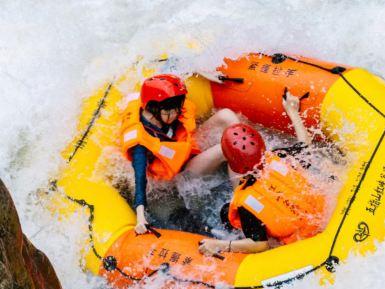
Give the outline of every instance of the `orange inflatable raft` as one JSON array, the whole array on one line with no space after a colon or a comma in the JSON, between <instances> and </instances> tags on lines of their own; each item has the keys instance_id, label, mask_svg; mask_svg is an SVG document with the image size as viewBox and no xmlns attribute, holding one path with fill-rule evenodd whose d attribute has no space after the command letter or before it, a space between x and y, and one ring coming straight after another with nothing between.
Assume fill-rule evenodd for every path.
<instances>
[{"instance_id":1,"label":"orange inflatable raft","mask_svg":"<svg viewBox=\"0 0 385 289\"><path fill-rule=\"evenodd\" d=\"M116 287L123 288L128 285L144 283L161 274L169 277L164 287L185 286L189 288L218 288L223 285L233 288L252 288L275 287L316 272L320 278L331 276L335 264L346 259L350 251L364 253L375 248L374 242L385 238L385 210L382 198L385 181L385 147L383 141L385 133L385 103L382 98L385 93L384 81L364 70L305 58L290 57L280 54L270 56L253 53L235 60L226 59L224 65L219 67L221 84L200 77L192 76L187 81L189 99L196 103L200 115L210 112L213 107L230 108L265 126L292 133L288 127L289 121L282 108L282 95L286 87L293 95L306 96L301 101L301 114L308 128L320 127L331 140L338 142L339 147L348 155L354 156L354 162L349 164L343 184L340 190L336 208L326 229L316 236L257 254L244 254L224 253L216 257L204 257L198 253L198 242L205 237L184 232L165 230L158 230L153 234L136 236L133 231L136 220L134 213L117 191L106 179L97 164L105 149L118 146L119 128L122 110L138 91L143 78L157 73L166 61L159 62L157 67L152 63L138 75L136 66L115 82L108 84L86 100L79 121L79 137L75 139L64 153L69 163L57 181L57 187L65 192L70 200L89 209L90 217L90 240L85 258L87 268L94 273L104 276ZM365 136L360 143L356 141L357 136ZM350 129L344 129L348 123Z\"/></svg>"}]
</instances>

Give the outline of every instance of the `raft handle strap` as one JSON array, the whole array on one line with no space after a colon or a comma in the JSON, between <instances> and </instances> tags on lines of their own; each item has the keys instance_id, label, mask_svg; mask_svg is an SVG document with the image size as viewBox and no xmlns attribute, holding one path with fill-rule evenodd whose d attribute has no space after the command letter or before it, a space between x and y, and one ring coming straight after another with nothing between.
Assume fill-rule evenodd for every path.
<instances>
[{"instance_id":1,"label":"raft handle strap","mask_svg":"<svg viewBox=\"0 0 385 289\"><path fill-rule=\"evenodd\" d=\"M213 256L214 257L220 260L224 261L225 257L217 253L213 254Z\"/></svg>"},{"instance_id":2,"label":"raft handle strap","mask_svg":"<svg viewBox=\"0 0 385 289\"><path fill-rule=\"evenodd\" d=\"M219 254L219 253L215 253L211 256L218 259L222 261L224 261L225 257ZM198 243L199 246L203 244L202 240L201 242L200 240Z\"/></svg>"},{"instance_id":3,"label":"raft handle strap","mask_svg":"<svg viewBox=\"0 0 385 289\"><path fill-rule=\"evenodd\" d=\"M300 101L304 99L309 97L310 93L311 92L308 92L306 93L300 97L299 98ZM284 92L282 96L285 101L287 97L286 95L288 91L288 89L286 86L284 89Z\"/></svg>"},{"instance_id":4,"label":"raft handle strap","mask_svg":"<svg viewBox=\"0 0 385 289\"><path fill-rule=\"evenodd\" d=\"M145 225L147 229L147 230L154 234L156 237L156 238L160 238L162 236L161 233L151 226L152 225L147 224Z\"/></svg>"},{"instance_id":5,"label":"raft handle strap","mask_svg":"<svg viewBox=\"0 0 385 289\"><path fill-rule=\"evenodd\" d=\"M309 97L310 93L311 92L308 92L304 94L304 95L299 98L299 100L302 100Z\"/></svg>"},{"instance_id":6,"label":"raft handle strap","mask_svg":"<svg viewBox=\"0 0 385 289\"><path fill-rule=\"evenodd\" d=\"M218 79L221 81L231 81L236 83L243 84L244 82L244 78L233 78L225 76L220 75L219 77L218 75Z\"/></svg>"}]
</instances>

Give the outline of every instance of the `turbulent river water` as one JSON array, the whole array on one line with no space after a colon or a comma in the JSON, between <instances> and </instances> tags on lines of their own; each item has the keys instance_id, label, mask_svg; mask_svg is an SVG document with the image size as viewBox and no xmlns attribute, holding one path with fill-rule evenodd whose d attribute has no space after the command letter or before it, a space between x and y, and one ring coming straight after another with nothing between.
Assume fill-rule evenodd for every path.
<instances>
[{"instance_id":1,"label":"turbulent river water","mask_svg":"<svg viewBox=\"0 0 385 289\"><path fill-rule=\"evenodd\" d=\"M294 0L290 1L242 0L235 1L217 0L196 1L178 0L173 1L85 0L52 1L2 0L0 6L0 176L12 192L26 235L50 257L65 289L81 288L86 289L106 288L104 281L82 271L79 259L79 248L87 237L86 218L80 213L64 221L48 213L41 204L36 189L46 186L49 178L57 172L63 163L59 153L76 133L76 124L82 100L106 80L116 75L135 61L140 54L144 59L153 59L166 52L180 59L177 70L189 72L214 67L220 63L224 56L233 56L252 51L293 53L366 68L379 75L385 75L385 28L385 1L356 1L346 0L336 1ZM366 257L350 256L347 265L338 267L334 288L382 288L385 281L382 269L385 265L385 246L380 244L376 252ZM294 288L320 288L315 278L309 278L295 284Z\"/></svg>"}]
</instances>

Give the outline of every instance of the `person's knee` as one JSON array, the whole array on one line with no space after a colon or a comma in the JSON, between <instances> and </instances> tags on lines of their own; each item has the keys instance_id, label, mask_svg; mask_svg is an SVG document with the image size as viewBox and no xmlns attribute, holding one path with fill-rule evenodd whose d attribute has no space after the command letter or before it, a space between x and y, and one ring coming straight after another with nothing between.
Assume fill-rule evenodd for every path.
<instances>
[{"instance_id":1,"label":"person's knee","mask_svg":"<svg viewBox=\"0 0 385 289\"><path fill-rule=\"evenodd\" d=\"M217 112L217 116L220 122L226 127L236 123L238 123L240 122L238 117L235 113L235 112L230 109L226 108L222 109Z\"/></svg>"}]
</instances>

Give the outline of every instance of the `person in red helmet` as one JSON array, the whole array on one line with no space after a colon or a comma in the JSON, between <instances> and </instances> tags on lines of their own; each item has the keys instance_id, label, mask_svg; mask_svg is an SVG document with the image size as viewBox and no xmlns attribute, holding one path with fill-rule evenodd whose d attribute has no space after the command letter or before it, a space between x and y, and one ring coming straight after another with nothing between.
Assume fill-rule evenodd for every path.
<instances>
[{"instance_id":1,"label":"person in red helmet","mask_svg":"<svg viewBox=\"0 0 385 289\"><path fill-rule=\"evenodd\" d=\"M222 152L220 144L215 145L205 151L201 152L194 140L194 134L196 129L194 104L186 98L187 88L179 77L169 74L160 74L147 79L143 83L140 94L131 96L124 115L121 134L123 151L132 163L135 175L135 198L134 205L137 215L137 222L135 230L138 234L146 233L148 229L148 224L145 217L147 181L147 176L159 180L170 180L183 170L190 172L196 175L208 174L214 172L225 159ZM206 121L212 126L219 127L223 130L228 126L239 122L237 117L230 109L223 109Z\"/></svg>"},{"instance_id":2,"label":"person in red helmet","mask_svg":"<svg viewBox=\"0 0 385 289\"><path fill-rule=\"evenodd\" d=\"M294 156L307 146L311 141L299 115L299 99L286 91L283 101L283 105L294 126L299 141L293 148L267 151L263 140L259 133L251 126L244 124L236 124L229 127L224 131L221 142L223 152L231 169L236 173L244 176L235 190L230 204L226 204L222 209L220 215L225 227L239 229L243 232L245 239L230 241L225 240L207 239L202 240L199 248L200 252L206 255L213 255L222 251L232 252L255 253L269 249L268 237L273 237L283 244L287 244L316 235L322 230L325 205L324 195L316 190L302 174L306 164L298 164L285 161L286 156L290 155Z\"/></svg>"}]
</instances>

